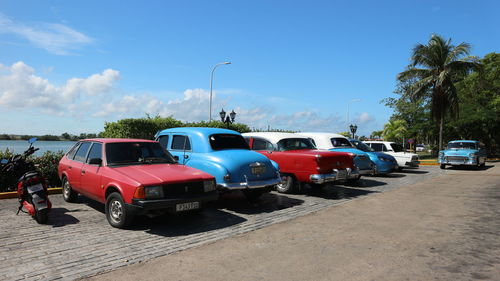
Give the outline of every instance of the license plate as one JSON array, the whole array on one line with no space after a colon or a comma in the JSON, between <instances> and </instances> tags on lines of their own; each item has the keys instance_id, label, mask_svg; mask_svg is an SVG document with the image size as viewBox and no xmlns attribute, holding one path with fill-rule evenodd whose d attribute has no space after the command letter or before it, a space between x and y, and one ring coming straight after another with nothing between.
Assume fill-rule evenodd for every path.
<instances>
[{"instance_id":1,"label":"license plate","mask_svg":"<svg viewBox=\"0 0 500 281\"><path fill-rule=\"evenodd\" d=\"M186 211L190 210L199 209L200 205L199 202L190 202L186 203L176 204L176 211L179 212Z\"/></svg>"},{"instance_id":2,"label":"license plate","mask_svg":"<svg viewBox=\"0 0 500 281\"><path fill-rule=\"evenodd\" d=\"M266 167L264 166L255 166L257 167L252 167L252 174L256 175L265 173L265 171Z\"/></svg>"},{"instance_id":3,"label":"license plate","mask_svg":"<svg viewBox=\"0 0 500 281\"><path fill-rule=\"evenodd\" d=\"M27 189L29 193L33 193L43 190L43 188L42 184L35 184L37 185L32 185L27 187Z\"/></svg>"},{"instance_id":4,"label":"license plate","mask_svg":"<svg viewBox=\"0 0 500 281\"><path fill-rule=\"evenodd\" d=\"M338 171L337 175L337 179L342 180L348 179L347 178L347 171L345 170L341 170L339 171Z\"/></svg>"}]
</instances>

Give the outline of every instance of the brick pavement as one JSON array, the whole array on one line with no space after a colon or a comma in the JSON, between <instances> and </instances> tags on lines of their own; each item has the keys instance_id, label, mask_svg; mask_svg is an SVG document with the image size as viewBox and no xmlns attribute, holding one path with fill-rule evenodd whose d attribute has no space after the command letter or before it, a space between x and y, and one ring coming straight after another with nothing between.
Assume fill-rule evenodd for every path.
<instances>
[{"instance_id":1,"label":"brick pavement","mask_svg":"<svg viewBox=\"0 0 500 281\"><path fill-rule=\"evenodd\" d=\"M131 230L123 230L112 228L106 221L103 205L81 198L78 203L67 203L62 200L61 195L52 195L53 209L49 217L49 225L39 225L26 214L15 215L17 199L0 200L0 280L72 280L111 270L134 263L141 262L251 231L285 221L352 200L412 184L448 172L435 167L422 167L417 170L413 170L393 174L386 177L365 177L357 186L327 186L320 191L310 192L294 195L284 195L273 192L265 195L257 202L249 203L242 194L236 193L224 196L215 207L204 210L198 214L178 215L170 215L158 217L139 217Z\"/></svg>"}]
</instances>

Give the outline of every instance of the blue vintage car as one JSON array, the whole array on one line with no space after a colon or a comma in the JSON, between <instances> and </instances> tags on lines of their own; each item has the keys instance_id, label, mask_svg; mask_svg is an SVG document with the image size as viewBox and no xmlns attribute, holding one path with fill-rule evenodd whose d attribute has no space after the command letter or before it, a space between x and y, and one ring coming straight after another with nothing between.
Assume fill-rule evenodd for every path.
<instances>
[{"instance_id":1,"label":"blue vintage car","mask_svg":"<svg viewBox=\"0 0 500 281\"><path fill-rule=\"evenodd\" d=\"M217 186L220 191L227 191L242 190L249 199L255 199L265 192L269 191L277 184L281 182L278 164L257 152L250 150L248 145L240 133L231 130L216 128L192 127L183 127L162 130L156 134L155 138L177 159L179 163L193 167L208 173L216 178Z\"/></svg>"},{"instance_id":2,"label":"blue vintage car","mask_svg":"<svg viewBox=\"0 0 500 281\"><path fill-rule=\"evenodd\" d=\"M371 148L359 140L349 139L350 142L358 149L367 153L370 159L375 165L375 174L386 174L398 169L398 165L396 159L392 156L382 152L376 152Z\"/></svg>"},{"instance_id":3,"label":"blue vintage car","mask_svg":"<svg viewBox=\"0 0 500 281\"><path fill-rule=\"evenodd\" d=\"M486 160L487 154L483 144L478 141L470 140L457 140L449 142L446 149L439 152L438 161L441 169L445 169L446 165L456 166L463 165L469 166L484 167Z\"/></svg>"}]
</instances>

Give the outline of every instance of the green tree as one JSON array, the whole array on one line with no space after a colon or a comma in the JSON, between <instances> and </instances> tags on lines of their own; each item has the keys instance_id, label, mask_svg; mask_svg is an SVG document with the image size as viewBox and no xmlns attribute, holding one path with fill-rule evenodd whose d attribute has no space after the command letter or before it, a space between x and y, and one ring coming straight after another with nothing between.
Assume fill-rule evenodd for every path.
<instances>
[{"instance_id":1,"label":"green tree","mask_svg":"<svg viewBox=\"0 0 500 281\"><path fill-rule=\"evenodd\" d=\"M407 125L405 120L399 119L390 119L389 122L384 125L384 128L382 133L384 140L397 142L401 142L406 135L407 131Z\"/></svg>"},{"instance_id":2,"label":"green tree","mask_svg":"<svg viewBox=\"0 0 500 281\"><path fill-rule=\"evenodd\" d=\"M426 45L418 44L413 49L411 60L412 61L407 70L398 74L397 78L401 81L414 81L405 94L412 100L424 98L430 98L431 107L430 110L433 119L439 121L439 147L442 147L444 120L446 113L449 112L451 117L456 119L459 115L459 98L454 84L462 80L471 70L478 69L479 65L474 58L469 57L463 58L469 54L470 46L468 43L462 43L457 46L451 45L451 39L447 40L438 35L432 35L429 41Z\"/></svg>"}]
</instances>

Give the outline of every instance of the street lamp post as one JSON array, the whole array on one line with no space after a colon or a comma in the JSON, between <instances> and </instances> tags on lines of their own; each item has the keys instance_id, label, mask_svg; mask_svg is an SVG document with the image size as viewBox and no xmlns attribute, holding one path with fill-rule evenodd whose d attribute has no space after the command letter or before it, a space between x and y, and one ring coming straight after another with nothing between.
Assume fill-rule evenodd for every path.
<instances>
[{"instance_id":1,"label":"street lamp post","mask_svg":"<svg viewBox=\"0 0 500 281\"><path fill-rule=\"evenodd\" d=\"M212 121L212 96L213 80L214 72L217 67L221 65L227 65L232 63L230 62L221 62L223 63L219 63L214 66L211 73L210 88L210 92L209 109L209 122Z\"/></svg>"},{"instance_id":2,"label":"street lamp post","mask_svg":"<svg viewBox=\"0 0 500 281\"><path fill-rule=\"evenodd\" d=\"M227 116L226 117L226 113L222 108L222 110L219 114L222 122L227 124L228 129L230 124L234 123L235 118L236 114L233 109L231 112L232 113L227 114Z\"/></svg>"},{"instance_id":3,"label":"street lamp post","mask_svg":"<svg viewBox=\"0 0 500 281\"><path fill-rule=\"evenodd\" d=\"M357 125L355 125L351 124L349 127L352 134L352 138L355 139L355 134L357 130Z\"/></svg>"}]
</instances>

